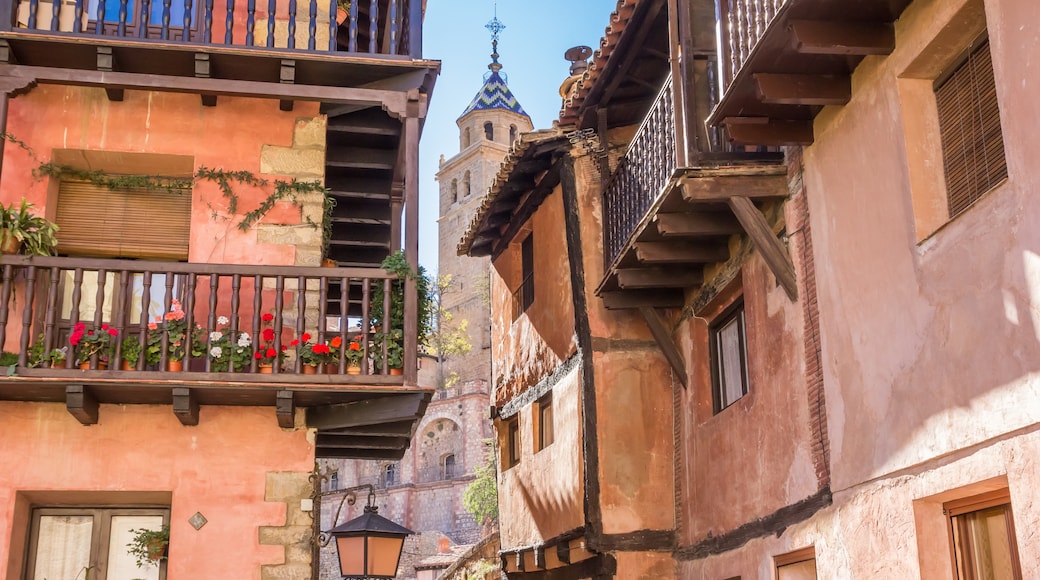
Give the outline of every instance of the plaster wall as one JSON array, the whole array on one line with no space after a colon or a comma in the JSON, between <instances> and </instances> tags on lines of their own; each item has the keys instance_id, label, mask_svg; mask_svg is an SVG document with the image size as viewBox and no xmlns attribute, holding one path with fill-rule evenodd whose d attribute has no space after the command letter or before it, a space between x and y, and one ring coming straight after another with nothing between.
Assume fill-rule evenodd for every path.
<instances>
[{"instance_id":1,"label":"plaster wall","mask_svg":"<svg viewBox=\"0 0 1040 580\"><path fill-rule=\"evenodd\" d=\"M554 442L540 451L535 451L534 405L527 405L519 412L521 447L520 462L507 470L500 461L499 488L499 523L502 549L533 545L582 526L584 522L584 465L582 460L581 383L581 369L575 368L560 379L553 388ZM502 448L504 441L501 434L498 447Z\"/></svg>"},{"instance_id":2,"label":"plaster wall","mask_svg":"<svg viewBox=\"0 0 1040 580\"><path fill-rule=\"evenodd\" d=\"M120 503L120 496L136 492L159 492L171 497L171 540L168 580L195 578L260 578L260 565L280 564L286 559L285 546L260 544L266 526L307 525L286 519L293 513L284 500L265 500L270 473L309 473L314 453L313 437L305 430L280 430L270 408L202 406L199 426L183 426L166 406L138 405L127 406L101 405L99 425L86 427L77 422L60 403L0 402L0 436L5 448L0 457L0 541L0 579L19 579L32 493L53 492L66 499L79 492L105 492L113 503ZM201 512L209 522L197 532L187 521L195 512Z\"/></svg>"},{"instance_id":3,"label":"plaster wall","mask_svg":"<svg viewBox=\"0 0 1040 580\"><path fill-rule=\"evenodd\" d=\"M868 57L854 74L852 101L844 108L828 108L815 120L816 143L805 150L805 176L817 252L819 298L835 493L863 482L929 464L956 451L1033 428L1040 414L1040 316L1040 208L1035 195L1040 186L1035 135L1040 106L1031 89L1040 57L1040 32L1022 23L1034 20L1036 4L1028 0L985 1L1009 177L970 208L919 242L916 210L930 189L944 192L944 184L918 180L915 166L941 164L941 153L927 129L928 112L900 91L917 79L898 79L924 54L942 60L931 41L978 24L969 12L982 2L920 0L911 5L896 24L896 49L889 58ZM965 45L954 44L948 52L960 51Z\"/></svg>"},{"instance_id":4,"label":"plaster wall","mask_svg":"<svg viewBox=\"0 0 1040 580\"><path fill-rule=\"evenodd\" d=\"M195 170L202 167L249 171L260 176L293 176L311 180L323 178L324 124L308 128L310 121L319 116L317 103L297 103L294 112L280 112L277 100L220 97L217 107L203 107L197 95L156 92L126 91L123 102L110 102L101 88L41 85L10 101L7 132L31 147L36 158L23 149L9 143L4 151L4 169L0 183L3 200L10 202L25 197L53 219L57 197L56 180L35 180L31 171L42 162L50 161L54 149L75 149L133 153L171 154L192 156ZM227 215L227 203L216 184L199 179L193 190L189 262L269 265L296 265L298 236L276 236L265 230L271 224L286 224L300 235L319 235L288 202L280 202L261 224L243 233L237 226L242 216ZM254 209L270 194L271 188L234 187L239 199L239 215ZM307 161L316 151L321 160L317 165ZM286 163L272 162L272 152L277 159L283 153Z\"/></svg>"}]
</instances>

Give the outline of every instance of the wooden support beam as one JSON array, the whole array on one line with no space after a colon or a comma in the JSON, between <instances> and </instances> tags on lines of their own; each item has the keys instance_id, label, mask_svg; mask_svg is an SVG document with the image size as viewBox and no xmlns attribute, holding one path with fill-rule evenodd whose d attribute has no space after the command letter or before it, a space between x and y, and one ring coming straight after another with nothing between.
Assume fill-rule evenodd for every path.
<instances>
[{"instance_id":1,"label":"wooden support beam","mask_svg":"<svg viewBox=\"0 0 1040 580\"><path fill-rule=\"evenodd\" d=\"M642 307L673 308L683 307L684 302L683 291L676 289L659 290L645 290L637 291L633 290L623 291L605 292L600 295L606 309L636 309Z\"/></svg>"},{"instance_id":2,"label":"wooden support beam","mask_svg":"<svg viewBox=\"0 0 1040 580\"><path fill-rule=\"evenodd\" d=\"M321 458L355 459L370 460L400 460L404 455L406 448L396 450L346 449L328 448L316 447L315 456Z\"/></svg>"},{"instance_id":3,"label":"wooden support beam","mask_svg":"<svg viewBox=\"0 0 1040 580\"><path fill-rule=\"evenodd\" d=\"M339 429L327 429L322 431L322 433L341 435L354 435L371 436L394 437L410 437L413 432L415 424L413 421L403 421L401 422L366 426L362 426Z\"/></svg>"},{"instance_id":4,"label":"wooden support beam","mask_svg":"<svg viewBox=\"0 0 1040 580\"><path fill-rule=\"evenodd\" d=\"M0 63L13 64L17 64L17 60L7 40L0 40Z\"/></svg>"},{"instance_id":5,"label":"wooden support beam","mask_svg":"<svg viewBox=\"0 0 1040 580\"><path fill-rule=\"evenodd\" d=\"M816 75L757 73L753 75L758 87L758 93L761 101L768 104L823 106L831 105L846 105L851 97L851 77L847 75Z\"/></svg>"},{"instance_id":6,"label":"wooden support beam","mask_svg":"<svg viewBox=\"0 0 1040 580\"><path fill-rule=\"evenodd\" d=\"M754 199L773 198L786 198L789 192L786 175L736 175L727 176L684 177L681 182L683 199L688 202L724 202L733 195L738 195Z\"/></svg>"},{"instance_id":7,"label":"wooden support beam","mask_svg":"<svg viewBox=\"0 0 1040 580\"><path fill-rule=\"evenodd\" d=\"M99 405L97 401L90 391L83 385L68 385L66 388L66 404L68 412L83 425L93 425L98 423L99 411Z\"/></svg>"},{"instance_id":8,"label":"wooden support beam","mask_svg":"<svg viewBox=\"0 0 1040 580\"><path fill-rule=\"evenodd\" d=\"M793 34L795 50L803 54L844 55L867 56L865 55L888 55L894 50L895 44L894 26L890 23L848 22L804 20L791 20L788 25Z\"/></svg>"},{"instance_id":9,"label":"wooden support beam","mask_svg":"<svg viewBox=\"0 0 1040 580\"><path fill-rule=\"evenodd\" d=\"M812 121L769 121L765 123L733 123L725 122L730 141L737 144L772 146L799 145L812 145L814 137Z\"/></svg>"},{"instance_id":10,"label":"wooden support beam","mask_svg":"<svg viewBox=\"0 0 1040 580\"><path fill-rule=\"evenodd\" d=\"M211 66L210 55L205 53L194 53L194 73L196 78L211 78ZM217 96L210 94L202 94L201 99L203 106L212 107L216 106Z\"/></svg>"},{"instance_id":11,"label":"wooden support beam","mask_svg":"<svg viewBox=\"0 0 1040 580\"><path fill-rule=\"evenodd\" d=\"M538 546L533 549L534 557L534 565L535 569L542 570L546 569L545 550L544 546Z\"/></svg>"},{"instance_id":12,"label":"wooden support beam","mask_svg":"<svg viewBox=\"0 0 1040 580\"><path fill-rule=\"evenodd\" d=\"M687 376L684 360L671 335L657 311L651 307L640 307L639 311L645 320L652 334L679 380L685 390L687 386Z\"/></svg>"},{"instance_id":13,"label":"wooden support beam","mask_svg":"<svg viewBox=\"0 0 1040 580\"><path fill-rule=\"evenodd\" d=\"M648 264L701 264L726 261L729 257L729 249L725 244L703 243L699 244L687 242L637 242L632 245L638 260Z\"/></svg>"},{"instance_id":14,"label":"wooden support beam","mask_svg":"<svg viewBox=\"0 0 1040 580\"><path fill-rule=\"evenodd\" d=\"M520 550L515 553L515 557L516 569L519 571L525 571L525 565L524 554L523 556L524 550Z\"/></svg>"},{"instance_id":15,"label":"wooden support beam","mask_svg":"<svg viewBox=\"0 0 1040 580\"><path fill-rule=\"evenodd\" d=\"M414 420L421 416L425 409L428 395L419 393L404 395L390 395L349 403L341 403L309 408L307 412L307 426L320 429L337 429L386 423L394 423L406 420Z\"/></svg>"},{"instance_id":16,"label":"wooden support beam","mask_svg":"<svg viewBox=\"0 0 1040 580\"><path fill-rule=\"evenodd\" d=\"M722 212L690 212L688 213L669 213L657 214L654 218L654 223L659 234L665 237L703 237L735 234L743 231L739 223L729 214Z\"/></svg>"},{"instance_id":17,"label":"wooden support beam","mask_svg":"<svg viewBox=\"0 0 1040 580\"><path fill-rule=\"evenodd\" d=\"M774 233L763 215L755 206L751 200L745 197L731 197L728 201L729 206L746 231L767 264L792 301L797 299L797 288L794 268L786 248Z\"/></svg>"},{"instance_id":18,"label":"wooden support beam","mask_svg":"<svg viewBox=\"0 0 1040 580\"><path fill-rule=\"evenodd\" d=\"M188 426L194 426L199 424L199 403L196 395L193 389L178 387L173 389L172 397L173 399L173 411L175 415L182 424Z\"/></svg>"},{"instance_id":19,"label":"wooden support beam","mask_svg":"<svg viewBox=\"0 0 1040 580\"><path fill-rule=\"evenodd\" d=\"M107 72L112 72L115 68L115 64L113 52L111 47L96 47L96 65L98 71ZM124 90L122 89L105 87L106 95L110 101L119 102L123 101L124 97Z\"/></svg>"},{"instance_id":20,"label":"wooden support beam","mask_svg":"<svg viewBox=\"0 0 1040 580\"><path fill-rule=\"evenodd\" d=\"M565 540L556 545L557 558L564 564L571 564L570 551L570 542Z\"/></svg>"},{"instance_id":21,"label":"wooden support beam","mask_svg":"<svg viewBox=\"0 0 1040 580\"><path fill-rule=\"evenodd\" d=\"M293 390L279 390L276 395L276 404L275 411L279 427L285 429L292 429L295 425L295 413L296 409Z\"/></svg>"},{"instance_id":22,"label":"wooden support beam","mask_svg":"<svg viewBox=\"0 0 1040 580\"><path fill-rule=\"evenodd\" d=\"M385 437L359 436L328 434L324 432L319 432L316 438L316 446L328 449L389 449L394 450L408 447L410 439L406 437Z\"/></svg>"},{"instance_id":23,"label":"wooden support beam","mask_svg":"<svg viewBox=\"0 0 1040 580\"><path fill-rule=\"evenodd\" d=\"M283 59L280 63L280 69L279 82L283 84L295 85L295 71L296 61L291 59ZM280 99L279 104L280 110L288 112L293 110L294 101L289 99Z\"/></svg>"},{"instance_id":24,"label":"wooden support beam","mask_svg":"<svg viewBox=\"0 0 1040 580\"><path fill-rule=\"evenodd\" d=\"M689 268L629 268L616 270L618 286L624 290L663 288L687 288L699 286L703 281L703 273L701 269Z\"/></svg>"}]
</instances>

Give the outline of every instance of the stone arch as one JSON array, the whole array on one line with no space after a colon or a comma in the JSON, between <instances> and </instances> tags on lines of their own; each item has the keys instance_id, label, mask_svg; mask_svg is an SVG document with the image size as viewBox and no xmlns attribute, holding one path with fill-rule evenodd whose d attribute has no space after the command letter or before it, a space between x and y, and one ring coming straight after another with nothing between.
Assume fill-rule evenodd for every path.
<instances>
[{"instance_id":1,"label":"stone arch","mask_svg":"<svg viewBox=\"0 0 1040 580\"><path fill-rule=\"evenodd\" d=\"M484 128L485 136L486 140L490 141L494 141L494 126L492 122L488 121L489 122L485 122L483 128Z\"/></svg>"},{"instance_id":2,"label":"stone arch","mask_svg":"<svg viewBox=\"0 0 1040 580\"><path fill-rule=\"evenodd\" d=\"M428 422L417 432L418 448L418 482L436 481L444 478L444 462L448 455L452 456L452 468L455 474L461 474L463 468L461 460L464 442L462 429L458 423L449 418L441 417Z\"/></svg>"},{"instance_id":3,"label":"stone arch","mask_svg":"<svg viewBox=\"0 0 1040 580\"><path fill-rule=\"evenodd\" d=\"M465 148L470 146L472 142L471 131L471 127L466 127L463 132L463 143L462 147Z\"/></svg>"}]
</instances>

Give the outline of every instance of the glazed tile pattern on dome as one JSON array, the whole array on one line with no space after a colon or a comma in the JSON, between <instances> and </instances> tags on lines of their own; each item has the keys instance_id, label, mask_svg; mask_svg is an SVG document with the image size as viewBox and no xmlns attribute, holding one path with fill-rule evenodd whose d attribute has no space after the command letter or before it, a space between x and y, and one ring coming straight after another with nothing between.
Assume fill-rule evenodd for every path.
<instances>
[{"instance_id":1,"label":"glazed tile pattern on dome","mask_svg":"<svg viewBox=\"0 0 1040 580\"><path fill-rule=\"evenodd\" d=\"M475 111L483 110L502 109L529 117L520 105L517 99L511 92L502 76L496 71L492 71L479 91L460 117Z\"/></svg>"}]
</instances>

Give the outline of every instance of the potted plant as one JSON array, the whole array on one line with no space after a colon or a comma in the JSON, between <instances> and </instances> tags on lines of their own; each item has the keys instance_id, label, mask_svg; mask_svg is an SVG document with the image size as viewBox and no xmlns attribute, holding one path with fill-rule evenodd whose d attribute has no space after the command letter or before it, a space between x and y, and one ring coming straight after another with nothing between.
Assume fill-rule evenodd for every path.
<instances>
[{"instance_id":1,"label":"potted plant","mask_svg":"<svg viewBox=\"0 0 1040 580\"><path fill-rule=\"evenodd\" d=\"M168 525L164 525L160 530L138 529L129 530L135 535L128 544L128 554L135 557L139 569L147 566L156 565L159 561L167 559L167 555L169 543L169 534L170 530Z\"/></svg>"},{"instance_id":2,"label":"potted plant","mask_svg":"<svg viewBox=\"0 0 1040 580\"><path fill-rule=\"evenodd\" d=\"M336 16L337 24L343 24L349 16L351 4L351 0L337 0L337 14Z\"/></svg>"},{"instance_id":3,"label":"potted plant","mask_svg":"<svg viewBox=\"0 0 1040 580\"><path fill-rule=\"evenodd\" d=\"M98 360L97 370L107 370L109 359L112 353L113 342L118 336L118 330L110 326L106 323L101 325L100 329L86 330L84 322L77 322L69 338L70 344L74 347L76 360L82 370L90 369L91 359L97 356Z\"/></svg>"},{"instance_id":4,"label":"potted plant","mask_svg":"<svg viewBox=\"0 0 1040 580\"><path fill-rule=\"evenodd\" d=\"M140 359L143 350L138 337L134 336L128 336L122 341L121 351L122 363L121 370L131 371L136 369L137 364Z\"/></svg>"},{"instance_id":5,"label":"potted plant","mask_svg":"<svg viewBox=\"0 0 1040 580\"><path fill-rule=\"evenodd\" d=\"M16 353L8 351L0 352L0 367L12 367L17 365L19 355Z\"/></svg>"},{"instance_id":6,"label":"potted plant","mask_svg":"<svg viewBox=\"0 0 1040 580\"><path fill-rule=\"evenodd\" d=\"M364 351L362 347L363 336L358 335L349 342L345 350L345 356L347 363L347 374L356 375L361 374L362 369L361 364L364 357Z\"/></svg>"},{"instance_id":7,"label":"potted plant","mask_svg":"<svg viewBox=\"0 0 1040 580\"><path fill-rule=\"evenodd\" d=\"M340 352L342 345L342 338L339 336L335 336L327 342L327 351L325 354L325 366L327 374L339 374L339 369Z\"/></svg>"},{"instance_id":8,"label":"potted plant","mask_svg":"<svg viewBox=\"0 0 1040 580\"><path fill-rule=\"evenodd\" d=\"M283 363L287 354L287 345L282 345L280 349L275 347L275 330L268 325L273 321L274 317L271 313L265 313L262 317L263 327L261 331L260 336L263 342L259 344L253 357L258 361L259 372L263 374L268 374L273 372L274 361L277 359L280 364Z\"/></svg>"},{"instance_id":9,"label":"potted plant","mask_svg":"<svg viewBox=\"0 0 1040 580\"><path fill-rule=\"evenodd\" d=\"M23 197L20 206L16 208L14 203L6 207L0 204L0 252L8 254L22 253L28 255L50 255L54 253L57 243L56 233L59 229L57 225L42 217L34 215L31 210L34 206Z\"/></svg>"},{"instance_id":10,"label":"potted plant","mask_svg":"<svg viewBox=\"0 0 1040 580\"><path fill-rule=\"evenodd\" d=\"M384 286L381 282L374 285L372 296L371 328L376 331L376 343L380 344L386 337L388 349L388 366L393 368L394 358L390 351L400 354L399 368L403 368L404 336L404 292L406 280L414 280L417 293L417 310L416 343L419 347L424 346L432 331L432 315L434 304L431 281L421 265L416 272L408 264L401 250L385 258L381 265L384 270L398 276L390 283L390 310L388 320L383 320ZM381 348L377 347L376 357L381 357ZM382 361L378 360L376 366L381 366Z\"/></svg>"},{"instance_id":11,"label":"potted plant","mask_svg":"<svg viewBox=\"0 0 1040 580\"><path fill-rule=\"evenodd\" d=\"M298 340L291 341L290 346L295 346L297 356L301 363L304 374L316 374L319 366L327 362L331 350L328 344L311 342L311 335L308 333L303 333Z\"/></svg>"},{"instance_id":12,"label":"potted plant","mask_svg":"<svg viewBox=\"0 0 1040 580\"><path fill-rule=\"evenodd\" d=\"M381 369L383 365L383 355L382 344L386 341L386 365L391 375L399 375L403 373L404 346L403 341L403 331L399 329L392 329L389 333L377 332L373 334L373 359L377 369Z\"/></svg>"},{"instance_id":13,"label":"potted plant","mask_svg":"<svg viewBox=\"0 0 1040 580\"><path fill-rule=\"evenodd\" d=\"M211 361L210 367L213 372L239 372L245 369L250 359L253 355L251 336L245 332L239 332L237 336L232 334L229 327L212 331L209 336L209 346L208 355ZM230 322L227 317L222 316L216 321L221 325L226 325Z\"/></svg>"}]
</instances>

